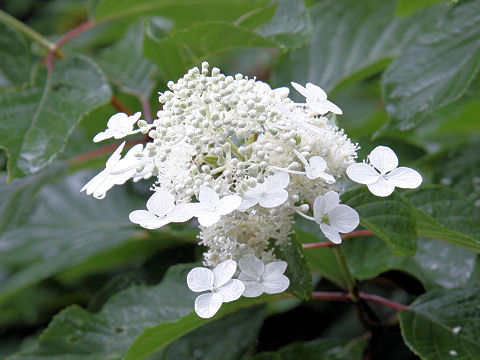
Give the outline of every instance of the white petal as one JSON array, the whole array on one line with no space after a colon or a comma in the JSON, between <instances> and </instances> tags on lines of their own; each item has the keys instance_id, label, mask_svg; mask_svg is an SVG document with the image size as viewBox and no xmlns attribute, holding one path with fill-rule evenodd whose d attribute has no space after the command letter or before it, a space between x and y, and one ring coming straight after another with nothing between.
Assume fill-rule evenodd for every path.
<instances>
[{"instance_id":1,"label":"white petal","mask_svg":"<svg viewBox=\"0 0 480 360\"><path fill-rule=\"evenodd\" d=\"M295 154L303 164L305 167L309 166L309 165L306 159L300 152L295 149L293 150Z\"/></svg>"},{"instance_id":2,"label":"white petal","mask_svg":"<svg viewBox=\"0 0 480 360\"><path fill-rule=\"evenodd\" d=\"M101 132L95 135L94 139L93 137L93 142L99 142L109 138L113 136L113 134L110 129L107 129L103 132Z\"/></svg>"},{"instance_id":3,"label":"white petal","mask_svg":"<svg viewBox=\"0 0 480 360\"><path fill-rule=\"evenodd\" d=\"M207 291L212 289L214 281L214 275L211 269L201 267L196 267L191 269L187 275L187 284L190 290L197 292Z\"/></svg>"},{"instance_id":4,"label":"white petal","mask_svg":"<svg viewBox=\"0 0 480 360\"><path fill-rule=\"evenodd\" d=\"M198 296L195 301L195 311L197 315L203 318L211 318L217 313L220 308L222 304L222 296L219 294L215 294L210 293L204 294Z\"/></svg>"},{"instance_id":5,"label":"white petal","mask_svg":"<svg viewBox=\"0 0 480 360\"><path fill-rule=\"evenodd\" d=\"M199 191L199 200L202 205L207 209L213 211L215 208L219 200L219 196L212 188L204 186L202 186Z\"/></svg>"},{"instance_id":6,"label":"white petal","mask_svg":"<svg viewBox=\"0 0 480 360\"><path fill-rule=\"evenodd\" d=\"M346 233L354 230L358 226L359 222L359 216L357 212L352 208L346 205L341 204L332 209L328 214L331 226L341 233Z\"/></svg>"},{"instance_id":7,"label":"white petal","mask_svg":"<svg viewBox=\"0 0 480 360\"><path fill-rule=\"evenodd\" d=\"M198 221L201 225L205 227L209 227L213 225L219 221L221 217L217 212L209 211L201 211L196 214Z\"/></svg>"},{"instance_id":8,"label":"white petal","mask_svg":"<svg viewBox=\"0 0 480 360\"><path fill-rule=\"evenodd\" d=\"M274 89L273 88L273 92L276 97L280 99L284 99L284 98L288 97L290 90L288 87L282 87Z\"/></svg>"},{"instance_id":9,"label":"white petal","mask_svg":"<svg viewBox=\"0 0 480 360\"><path fill-rule=\"evenodd\" d=\"M343 112L337 105L332 102L328 100L325 100L325 105L329 110L329 112L331 112L335 114L342 115L343 113Z\"/></svg>"},{"instance_id":10,"label":"white petal","mask_svg":"<svg viewBox=\"0 0 480 360\"><path fill-rule=\"evenodd\" d=\"M422 176L416 171L410 168L406 167L400 167L393 170L388 174L386 176L387 181L397 187L404 188L414 189L421 185L422 181Z\"/></svg>"},{"instance_id":11,"label":"white petal","mask_svg":"<svg viewBox=\"0 0 480 360\"><path fill-rule=\"evenodd\" d=\"M253 255L244 255L239 261L239 266L242 273L254 279L258 278L264 273L265 266L262 260Z\"/></svg>"},{"instance_id":12,"label":"white petal","mask_svg":"<svg viewBox=\"0 0 480 360\"><path fill-rule=\"evenodd\" d=\"M325 205L325 210L327 213L331 211L330 210L339 205L340 200L339 199L339 195L337 192L333 191L328 191L324 196L326 204Z\"/></svg>"},{"instance_id":13,"label":"white petal","mask_svg":"<svg viewBox=\"0 0 480 360\"><path fill-rule=\"evenodd\" d=\"M262 277L263 280L267 280L275 278L284 273L287 267L287 262L283 261L276 261L274 262L269 263L265 266L265 270L264 273Z\"/></svg>"},{"instance_id":14,"label":"white petal","mask_svg":"<svg viewBox=\"0 0 480 360\"><path fill-rule=\"evenodd\" d=\"M366 163L354 163L349 165L346 171L349 178L354 181L361 184L370 184L374 183L379 180L380 175L375 169L374 167Z\"/></svg>"},{"instance_id":15,"label":"white petal","mask_svg":"<svg viewBox=\"0 0 480 360\"><path fill-rule=\"evenodd\" d=\"M324 223L320 223L320 228L323 233L327 239L331 241L335 244L339 244L343 241L342 240L339 233L336 229L329 225Z\"/></svg>"},{"instance_id":16,"label":"white petal","mask_svg":"<svg viewBox=\"0 0 480 360\"><path fill-rule=\"evenodd\" d=\"M242 278L244 277L239 276L239 280L243 282L245 289L242 295L245 297L249 297L251 298L260 296L264 291L264 289L263 285L256 281L254 281L247 279Z\"/></svg>"},{"instance_id":17,"label":"white petal","mask_svg":"<svg viewBox=\"0 0 480 360\"><path fill-rule=\"evenodd\" d=\"M325 91L318 86L311 83L307 83L306 85L306 89L308 93L308 95L315 98L319 100L325 100L327 99L327 95Z\"/></svg>"},{"instance_id":18,"label":"white petal","mask_svg":"<svg viewBox=\"0 0 480 360\"><path fill-rule=\"evenodd\" d=\"M299 93L305 97L309 96L309 94L306 88L299 84L294 82L291 82L291 84Z\"/></svg>"},{"instance_id":19,"label":"white petal","mask_svg":"<svg viewBox=\"0 0 480 360\"><path fill-rule=\"evenodd\" d=\"M264 292L268 294L273 294L280 293L286 290L289 286L290 282L288 278L284 275L278 275L276 276L271 278L267 281L264 281L263 284Z\"/></svg>"},{"instance_id":20,"label":"white petal","mask_svg":"<svg viewBox=\"0 0 480 360\"><path fill-rule=\"evenodd\" d=\"M118 113L113 115L112 115L107 122L107 126L108 128L113 130L125 128L124 127L129 124L128 119L128 115L124 113Z\"/></svg>"},{"instance_id":21,"label":"white petal","mask_svg":"<svg viewBox=\"0 0 480 360\"><path fill-rule=\"evenodd\" d=\"M248 196L248 191L243 198L241 203L237 210L242 211L244 211L257 204L259 200L257 196Z\"/></svg>"},{"instance_id":22,"label":"white petal","mask_svg":"<svg viewBox=\"0 0 480 360\"><path fill-rule=\"evenodd\" d=\"M241 297L245 289L245 286L242 281L236 279L232 279L222 286L218 288L218 293L222 296L223 302L230 302L236 300Z\"/></svg>"},{"instance_id":23,"label":"white petal","mask_svg":"<svg viewBox=\"0 0 480 360\"><path fill-rule=\"evenodd\" d=\"M154 223L160 218L150 212L145 210L136 210L131 212L130 211L129 217L130 221L137 224L138 224L142 226L145 224Z\"/></svg>"},{"instance_id":24,"label":"white petal","mask_svg":"<svg viewBox=\"0 0 480 360\"><path fill-rule=\"evenodd\" d=\"M86 190L87 195L91 195L95 190L105 179L108 175L106 168L99 173L95 176L82 187L81 192Z\"/></svg>"},{"instance_id":25,"label":"white petal","mask_svg":"<svg viewBox=\"0 0 480 360\"><path fill-rule=\"evenodd\" d=\"M282 189L286 187L288 185L289 181L289 177L288 173L282 172L278 172L273 175L267 178L263 184L263 188L267 191L274 191L278 189Z\"/></svg>"},{"instance_id":26,"label":"white petal","mask_svg":"<svg viewBox=\"0 0 480 360\"><path fill-rule=\"evenodd\" d=\"M324 115L330 111L328 104L324 101L317 101L316 99L312 98L307 98L307 105L316 113L320 115Z\"/></svg>"},{"instance_id":27,"label":"white petal","mask_svg":"<svg viewBox=\"0 0 480 360\"><path fill-rule=\"evenodd\" d=\"M320 224L326 212L325 208L326 206L325 196L321 195L320 195L315 198L313 206L313 211L314 217L317 223Z\"/></svg>"},{"instance_id":28,"label":"white petal","mask_svg":"<svg viewBox=\"0 0 480 360\"><path fill-rule=\"evenodd\" d=\"M220 263L213 269L214 277L214 285L217 289L226 283L232 278L235 273L237 268L237 263L233 260L229 259L224 261Z\"/></svg>"},{"instance_id":29,"label":"white petal","mask_svg":"<svg viewBox=\"0 0 480 360\"><path fill-rule=\"evenodd\" d=\"M219 200L216 207L216 212L221 215L225 215L230 213L237 209L240 205L242 202L242 198L236 195L228 195Z\"/></svg>"},{"instance_id":30,"label":"white petal","mask_svg":"<svg viewBox=\"0 0 480 360\"><path fill-rule=\"evenodd\" d=\"M368 156L370 163L378 170L382 173L384 173L394 170L398 165L398 158L393 150L388 147L382 146L377 146Z\"/></svg>"},{"instance_id":31,"label":"white petal","mask_svg":"<svg viewBox=\"0 0 480 360\"><path fill-rule=\"evenodd\" d=\"M167 219L171 222L185 222L191 219L193 216L192 211L191 213L189 204L183 204L183 203L175 206L167 215Z\"/></svg>"},{"instance_id":32,"label":"white petal","mask_svg":"<svg viewBox=\"0 0 480 360\"><path fill-rule=\"evenodd\" d=\"M373 194L380 197L385 197L390 195L394 191L395 187L392 183L388 182L384 177L380 177L375 183L367 185L368 188L371 192Z\"/></svg>"},{"instance_id":33,"label":"white petal","mask_svg":"<svg viewBox=\"0 0 480 360\"><path fill-rule=\"evenodd\" d=\"M263 196L259 201L259 205L265 208L273 208L278 206L284 203L288 198L288 193L286 190L282 189L274 192L268 193Z\"/></svg>"},{"instance_id":34,"label":"white petal","mask_svg":"<svg viewBox=\"0 0 480 360\"><path fill-rule=\"evenodd\" d=\"M152 213L158 216L164 216L172 210L175 206L174 201L175 201L173 195L167 191L159 189L149 198L146 204L147 209Z\"/></svg>"},{"instance_id":35,"label":"white petal","mask_svg":"<svg viewBox=\"0 0 480 360\"><path fill-rule=\"evenodd\" d=\"M114 168L116 164L117 164L121 157L121 152L122 152L125 145L125 140L112 154L109 158L106 163L106 168L109 169Z\"/></svg>"},{"instance_id":36,"label":"white petal","mask_svg":"<svg viewBox=\"0 0 480 360\"><path fill-rule=\"evenodd\" d=\"M310 167L318 171L322 171L321 172L325 171L325 170L327 166L326 161L320 156L314 156L309 159Z\"/></svg>"}]
</instances>

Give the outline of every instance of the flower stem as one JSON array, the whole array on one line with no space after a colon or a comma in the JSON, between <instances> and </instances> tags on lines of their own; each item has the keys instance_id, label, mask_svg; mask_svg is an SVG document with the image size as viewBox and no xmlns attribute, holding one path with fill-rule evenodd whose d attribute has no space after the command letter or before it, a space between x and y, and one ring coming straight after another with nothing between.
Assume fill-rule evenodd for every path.
<instances>
[{"instance_id":1,"label":"flower stem","mask_svg":"<svg viewBox=\"0 0 480 360\"><path fill-rule=\"evenodd\" d=\"M0 21L10 25L26 36L44 47L50 51L55 50L56 47L54 43L50 41L37 32L31 28L2 10L0 10Z\"/></svg>"},{"instance_id":2,"label":"flower stem","mask_svg":"<svg viewBox=\"0 0 480 360\"><path fill-rule=\"evenodd\" d=\"M111 104L118 110L128 115L132 115L132 111L125 106L117 97L113 96L112 96L111 100Z\"/></svg>"},{"instance_id":3,"label":"flower stem","mask_svg":"<svg viewBox=\"0 0 480 360\"><path fill-rule=\"evenodd\" d=\"M389 308L401 311L402 310L408 310L409 306L392 301L377 295L359 292L358 295L359 299L374 302ZM312 299L316 299L327 300L348 302L352 300L351 294L340 292L312 292Z\"/></svg>"},{"instance_id":4,"label":"flower stem","mask_svg":"<svg viewBox=\"0 0 480 360\"><path fill-rule=\"evenodd\" d=\"M340 246L334 246L333 248L337 261L342 273L344 279L348 288L351 298L354 302L359 300L356 284L356 280L351 273L349 268L344 254Z\"/></svg>"},{"instance_id":5,"label":"flower stem","mask_svg":"<svg viewBox=\"0 0 480 360\"><path fill-rule=\"evenodd\" d=\"M342 234L342 239L352 238L353 237L366 236L373 235L372 231L368 230L358 230L360 231L356 231L348 233ZM305 249L319 248L328 247L332 247L335 245L334 244L328 241L324 241L326 242L320 242L303 244L302 247ZM303 216L304 215L299 213L299 214Z\"/></svg>"},{"instance_id":6,"label":"flower stem","mask_svg":"<svg viewBox=\"0 0 480 360\"><path fill-rule=\"evenodd\" d=\"M243 162L247 161L246 160L244 156L240 154L237 147L230 139L226 139L226 140L231 146L231 150L237 157L237 158Z\"/></svg>"},{"instance_id":7,"label":"flower stem","mask_svg":"<svg viewBox=\"0 0 480 360\"><path fill-rule=\"evenodd\" d=\"M350 238L353 237L366 236L373 235L373 232L365 229L366 230L361 230L355 231L348 233L342 234L342 239Z\"/></svg>"},{"instance_id":8,"label":"flower stem","mask_svg":"<svg viewBox=\"0 0 480 360\"><path fill-rule=\"evenodd\" d=\"M328 241L324 241L326 242L320 242L303 244L302 247L302 248L307 249L318 248L329 247L333 247L333 243L332 243Z\"/></svg>"}]
</instances>

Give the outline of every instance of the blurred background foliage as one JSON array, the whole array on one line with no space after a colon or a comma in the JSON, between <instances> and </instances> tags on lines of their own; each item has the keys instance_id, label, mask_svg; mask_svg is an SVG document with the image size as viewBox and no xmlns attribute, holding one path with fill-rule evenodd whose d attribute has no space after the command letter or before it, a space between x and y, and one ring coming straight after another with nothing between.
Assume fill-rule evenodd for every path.
<instances>
[{"instance_id":1,"label":"blurred background foliage","mask_svg":"<svg viewBox=\"0 0 480 360\"><path fill-rule=\"evenodd\" d=\"M480 1L401 0L228 0L88 0L2 0L0 26L0 271L0 359L36 359L414 359L480 358L479 332L480 274L477 254L480 250L480 141L480 77ZM406 305L417 299L413 306L398 317L392 309L371 305L377 321L373 325L357 320L354 308L349 303L270 298L229 304L213 322L192 316L193 295L185 288L185 273L192 265L174 265L199 261L202 249L195 245L195 226L173 225L154 231L142 230L128 222L128 212L141 207L149 193L148 185L136 183L112 190L103 202L79 193L81 187L104 163L112 149L91 142L94 135L105 128L106 120L117 111L142 111L147 120L159 110L157 91L165 91L167 80L174 80L204 60L232 75L239 72L277 87L309 82L320 85L345 112L336 122L360 146L359 160L380 144L394 147L402 164L420 169L426 183L422 188L379 201L357 187L347 190L342 199L359 210L363 227L373 231L373 236L345 240L342 246L351 272L362 291L378 294ZM331 248L304 250L316 291L339 291L347 285ZM324 240L316 228L299 220L295 233L302 244ZM63 45L54 57L53 70L47 72L49 46L59 42ZM29 26L26 31L12 23L5 12Z\"/></svg>"}]
</instances>

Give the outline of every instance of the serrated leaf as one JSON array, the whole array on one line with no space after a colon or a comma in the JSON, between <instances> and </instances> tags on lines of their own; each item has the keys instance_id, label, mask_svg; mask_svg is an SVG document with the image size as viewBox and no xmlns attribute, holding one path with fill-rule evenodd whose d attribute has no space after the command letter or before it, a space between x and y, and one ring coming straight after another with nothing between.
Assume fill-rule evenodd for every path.
<instances>
[{"instance_id":1,"label":"serrated leaf","mask_svg":"<svg viewBox=\"0 0 480 360\"><path fill-rule=\"evenodd\" d=\"M201 318L195 313L191 313L174 322L163 322L158 325L145 329L142 333L129 348L125 360L138 360L147 358L151 355L163 349L175 340L196 329L213 321L238 310L254 306L280 298L283 295L263 295L256 298L247 298L243 297L235 301L223 304L220 310L213 318L205 319ZM192 301L192 309L193 307L193 299Z\"/></svg>"},{"instance_id":2,"label":"serrated leaf","mask_svg":"<svg viewBox=\"0 0 480 360\"><path fill-rule=\"evenodd\" d=\"M474 286L452 290L437 290L426 293L419 298L410 306L410 310L400 312L399 317L403 337L410 349L423 359L430 360L457 359L469 359L474 360L480 358L480 329L478 325L480 318L480 287Z\"/></svg>"},{"instance_id":3,"label":"serrated leaf","mask_svg":"<svg viewBox=\"0 0 480 360\"><path fill-rule=\"evenodd\" d=\"M144 33L143 26L143 21L142 21L130 27L124 37L112 45L101 52L100 56L96 58L97 63L104 71L111 82L117 86L122 91L147 100L151 94L155 84L152 79L157 67L150 61L142 56L143 48L143 37Z\"/></svg>"},{"instance_id":4,"label":"serrated leaf","mask_svg":"<svg viewBox=\"0 0 480 360\"><path fill-rule=\"evenodd\" d=\"M407 192L406 195L414 207L416 207L415 215L417 220L418 234L430 238L439 239L468 249L476 252L480 252L480 228L472 217L473 213L473 206L461 195L455 191L447 187L441 186L429 186L425 185L418 189Z\"/></svg>"},{"instance_id":5,"label":"serrated leaf","mask_svg":"<svg viewBox=\"0 0 480 360\"><path fill-rule=\"evenodd\" d=\"M288 291L297 297L306 300L310 300L313 289L312 279L301 244L294 234L290 238L289 243L282 244L275 248L275 254L277 258L286 261L288 265L285 274L290 279L290 284Z\"/></svg>"},{"instance_id":6,"label":"serrated leaf","mask_svg":"<svg viewBox=\"0 0 480 360\"><path fill-rule=\"evenodd\" d=\"M429 239L420 237L418 241L418 250L413 258L402 257L392 254L380 239L372 237L346 239L342 244L350 270L355 277L360 280L370 279L390 270L400 270L406 272L419 279L427 290L441 286L449 289L465 285L473 275L477 256L474 252L453 245L447 244L439 240Z\"/></svg>"},{"instance_id":7,"label":"serrated leaf","mask_svg":"<svg viewBox=\"0 0 480 360\"><path fill-rule=\"evenodd\" d=\"M4 148L8 156L8 172L9 180L37 172L53 161L59 152L63 149L68 137L83 116L97 107L108 102L111 96L111 92L105 77L97 66L87 58L82 56L73 56L57 62L52 73L47 74L41 68L34 84L30 86L14 90L4 90L0 92L0 148Z\"/></svg>"},{"instance_id":8,"label":"serrated leaf","mask_svg":"<svg viewBox=\"0 0 480 360\"><path fill-rule=\"evenodd\" d=\"M480 64L480 28L478 24L480 20L480 2L463 2L452 9L438 24L435 30L419 36L415 41L405 48L404 52L393 61L383 75L382 84L386 105L386 109L391 118L388 127L400 130L412 128L422 122L426 115L460 98L467 90L478 72Z\"/></svg>"},{"instance_id":9,"label":"serrated leaf","mask_svg":"<svg viewBox=\"0 0 480 360\"><path fill-rule=\"evenodd\" d=\"M424 24L420 19L394 18L395 2L379 0L371 1L343 0L330 0L317 3L310 8L311 16L314 27L312 38L309 44L294 52L285 55L275 73L275 82L280 85L286 85L293 81L300 83L313 82L327 91L331 91L340 84L352 81L358 81L378 72L386 66L392 57L398 54L403 47L423 28Z\"/></svg>"},{"instance_id":10,"label":"serrated leaf","mask_svg":"<svg viewBox=\"0 0 480 360\"><path fill-rule=\"evenodd\" d=\"M395 193L385 198L377 197L370 193L366 187L354 187L341 195L342 202L350 206L356 210L360 216L360 224L367 229L371 230L373 233L384 241L392 253L399 256L413 256L417 248L417 232L414 214L414 210L404 198Z\"/></svg>"},{"instance_id":11,"label":"serrated leaf","mask_svg":"<svg viewBox=\"0 0 480 360\"><path fill-rule=\"evenodd\" d=\"M192 266L182 264L170 268L162 282L155 286L149 287L133 286L113 296L108 301L98 313L93 314L76 305L71 306L57 314L47 328L33 345L24 350L9 357L9 360L44 359L60 358L79 359L123 359L128 347L144 329L164 321L173 322L192 312L195 295L186 286L186 274Z\"/></svg>"},{"instance_id":12,"label":"serrated leaf","mask_svg":"<svg viewBox=\"0 0 480 360\"><path fill-rule=\"evenodd\" d=\"M294 343L281 348L275 352L260 353L253 357L252 360L268 360L272 359L285 360L295 360L299 359L306 360L314 360L318 359L327 360L361 360L362 358L363 352L367 345L367 341L362 338L351 340L322 338L310 341L300 342Z\"/></svg>"},{"instance_id":13,"label":"serrated leaf","mask_svg":"<svg viewBox=\"0 0 480 360\"><path fill-rule=\"evenodd\" d=\"M168 36L158 39L153 36L154 29L147 30L146 36L144 40L144 52L145 56L153 60L159 67L164 79L171 79L176 80L186 72L184 71L195 65L199 65L202 61L207 59L215 54L229 49L255 47L276 47L280 44L275 41L260 35L251 30L223 21L212 21L191 25L193 26L170 33ZM228 33L228 37L223 35Z\"/></svg>"},{"instance_id":14,"label":"serrated leaf","mask_svg":"<svg viewBox=\"0 0 480 360\"><path fill-rule=\"evenodd\" d=\"M0 238L0 264L13 273L0 284L0 300L5 300L23 289L47 278L72 268L102 254L125 244L140 230L128 220L128 213L133 210L145 206L119 192L99 201L78 191L91 177L91 173L80 172L62 181L51 184L43 188L39 194L38 207L29 219L22 225L5 232ZM172 237L167 230L157 232L160 237Z\"/></svg>"},{"instance_id":15,"label":"serrated leaf","mask_svg":"<svg viewBox=\"0 0 480 360\"><path fill-rule=\"evenodd\" d=\"M0 88L9 88L21 85L30 81L31 80L30 75L33 62L26 39L14 29L0 22L0 57L2 60L0 63Z\"/></svg>"},{"instance_id":16,"label":"serrated leaf","mask_svg":"<svg viewBox=\"0 0 480 360\"><path fill-rule=\"evenodd\" d=\"M242 16L266 4L268 0L254 0L250 1L238 0L231 0L227 1L219 0L197 0L193 2L189 0L165 0L161 1L155 0L99 0L94 4L93 13L93 19L98 22L103 22L124 17L129 17L145 15L156 15L166 17L174 20L178 28L189 26L195 22L207 20L221 20L233 22Z\"/></svg>"}]
</instances>

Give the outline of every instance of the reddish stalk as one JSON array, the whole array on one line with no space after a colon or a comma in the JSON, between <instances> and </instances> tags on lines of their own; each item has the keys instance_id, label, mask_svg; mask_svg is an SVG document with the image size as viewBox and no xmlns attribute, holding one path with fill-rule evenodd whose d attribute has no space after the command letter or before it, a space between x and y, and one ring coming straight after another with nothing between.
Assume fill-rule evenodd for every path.
<instances>
[{"instance_id":1,"label":"reddish stalk","mask_svg":"<svg viewBox=\"0 0 480 360\"><path fill-rule=\"evenodd\" d=\"M142 109L144 113L145 121L148 123L152 123L152 113L150 105L149 100L143 97L140 97L140 98Z\"/></svg>"},{"instance_id":2,"label":"reddish stalk","mask_svg":"<svg viewBox=\"0 0 480 360\"><path fill-rule=\"evenodd\" d=\"M357 230L359 231L349 232L351 233L342 234L342 239L350 238L354 237L363 236L373 235L372 231L368 230ZM334 244L328 241L324 241L326 242L321 242L304 244L301 246L305 249L320 248L326 247L330 247L334 246Z\"/></svg>"},{"instance_id":3,"label":"reddish stalk","mask_svg":"<svg viewBox=\"0 0 480 360\"><path fill-rule=\"evenodd\" d=\"M406 305L400 304L377 295L359 292L358 295L359 298L368 301L374 302L387 307L397 310L407 310L410 308ZM351 294L339 292L312 292L312 299L330 300L337 301L348 302L353 300Z\"/></svg>"},{"instance_id":4,"label":"reddish stalk","mask_svg":"<svg viewBox=\"0 0 480 360\"><path fill-rule=\"evenodd\" d=\"M121 144L120 142L104 146L77 156L71 162L75 165L105 154L110 153L116 149ZM138 139L126 141L126 146L129 146L144 142L147 138L144 136Z\"/></svg>"},{"instance_id":5,"label":"reddish stalk","mask_svg":"<svg viewBox=\"0 0 480 360\"><path fill-rule=\"evenodd\" d=\"M369 230L357 230L359 231L355 231L348 233L342 234L342 239L350 238L354 237L365 236L373 235L373 232Z\"/></svg>"},{"instance_id":6,"label":"reddish stalk","mask_svg":"<svg viewBox=\"0 0 480 360\"><path fill-rule=\"evenodd\" d=\"M112 96L111 100L111 104L118 110L128 115L132 115L132 111L128 108L122 103L119 100L116 96Z\"/></svg>"}]
</instances>

